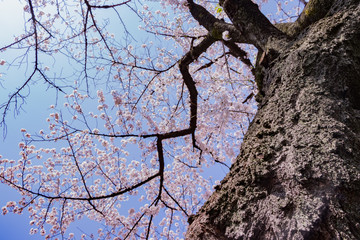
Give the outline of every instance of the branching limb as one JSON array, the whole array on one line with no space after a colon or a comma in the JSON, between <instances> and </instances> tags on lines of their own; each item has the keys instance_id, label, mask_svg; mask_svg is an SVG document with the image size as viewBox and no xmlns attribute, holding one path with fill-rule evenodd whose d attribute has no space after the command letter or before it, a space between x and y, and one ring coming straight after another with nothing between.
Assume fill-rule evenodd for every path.
<instances>
[{"instance_id":1,"label":"branching limb","mask_svg":"<svg viewBox=\"0 0 360 240\"><path fill-rule=\"evenodd\" d=\"M39 67L39 51L41 51L40 43L39 39L38 24L50 35L49 39L52 36L50 32L36 19L36 15L34 9L33 2L32 0L28 0L29 8L31 16L30 20L32 25L33 32L27 35L11 44L7 45L7 46L0 49L2 51L31 37L35 38L34 39L34 46L30 46L34 48L34 68L31 74L19 88L15 91L9 95L8 101L0 105L0 108L2 116L0 122L0 127L5 125L6 116L11 106L11 104L15 104L15 109L17 108L18 100L19 98L25 101L25 97L21 92L25 89L34 78L36 73L39 73L42 78L51 86L55 88L58 91L65 93L62 89L53 82L49 80ZM4 128L4 135L6 135L6 128ZM46 40L49 38L45 39Z\"/></svg>"},{"instance_id":2,"label":"branching limb","mask_svg":"<svg viewBox=\"0 0 360 240\"><path fill-rule=\"evenodd\" d=\"M164 187L164 189L167 194L175 203L188 218L189 216L188 214L185 210L174 197L170 194L168 190Z\"/></svg>"},{"instance_id":3,"label":"branching limb","mask_svg":"<svg viewBox=\"0 0 360 240\"><path fill-rule=\"evenodd\" d=\"M224 41L225 47L226 45L229 49L231 54L235 57L240 59L244 64L250 68L254 75L254 67L251 62L247 56L247 53L243 50L237 45L232 41Z\"/></svg>"},{"instance_id":4,"label":"branching limb","mask_svg":"<svg viewBox=\"0 0 360 240\"><path fill-rule=\"evenodd\" d=\"M226 54L230 54L231 53L227 52L223 54L218 57L217 57L213 60L209 59L208 58L209 62L203 65L194 72L198 72L199 71L210 67L220 59L224 57Z\"/></svg>"},{"instance_id":5,"label":"branching limb","mask_svg":"<svg viewBox=\"0 0 360 240\"><path fill-rule=\"evenodd\" d=\"M306 5L306 1L302 1L305 5L305 7L297 20L293 23L288 26L285 31L288 35L292 36L296 36L298 34L304 29L313 23L319 20L325 16L331 8L334 2L334 0L311 0Z\"/></svg>"},{"instance_id":6,"label":"branching limb","mask_svg":"<svg viewBox=\"0 0 360 240\"><path fill-rule=\"evenodd\" d=\"M219 3L223 8L225 12L233 23L235 27L239 30L242 35L248 42L256 47L265 51L270 48L278 51L283 47L286 42L286 35L283 33L272 24L270 22L260 11L257 4L253 3L251 0L221 0Z\"/></svg>"},{"instance_id":7,"label":"branching limb","mask_svg":"<svg viewBox=\"0 0 360 240\"><path fill-rule=\"evenodd\" d=\"M108 43L100 29L97 24L93 13L92 10L93 6L87 1L89 0L85 0L85 3L88 9L91 20L92 18L93 25L98 33L103 42L111 57L113 61L115 61L115 57L113 53L113 52L108 44Z\"/></svg>"},{"instance_id":8,"label":"branching limb","mask_svg":"<svg viewBox=\"0 0 360 240\"><path fill-rule=\"evenodd\" d=\"M246 38L244 38L235 26L226 22L215 17L203 7L193 2L193 0L188 0L187 2L189 9L189 10L192 15L199 23L201 25L206 28L211 36L216 39L221 40L222 38L222 32L227 31L230 38L239 43L249 43Z\"/></svg>"},{"instance_id":9,"label":"branching limb","mask_svg":"<svg viewBox=\"0 0 360 240\"><path fill-rule=\"evenodd\" d=\"M132 0L127 0L118 4L102 5L90 5L90 4L88 5L92 8L101 8L103 9L114 8L128 3Z\"/></svg>"}]
</instances>

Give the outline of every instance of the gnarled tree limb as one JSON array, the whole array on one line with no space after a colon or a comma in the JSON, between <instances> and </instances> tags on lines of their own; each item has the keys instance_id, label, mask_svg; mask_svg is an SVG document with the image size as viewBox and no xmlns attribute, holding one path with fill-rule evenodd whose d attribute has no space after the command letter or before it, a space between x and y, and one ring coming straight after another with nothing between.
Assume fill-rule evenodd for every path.
<instances>
[{"instance_id":1,"label":"gnarled tree limb","mask_svg":"<svg viewBox=\"0 0 360 240\"><path fill-rule=\"evenodd\" d=\"M286 43L286 35L274 26L260 11L257 5L250 0L223 0L219 2L223 8L225 12L247 42L264 51L271 49L278 51L283 48Z\"/></svg>"}]
</instances>

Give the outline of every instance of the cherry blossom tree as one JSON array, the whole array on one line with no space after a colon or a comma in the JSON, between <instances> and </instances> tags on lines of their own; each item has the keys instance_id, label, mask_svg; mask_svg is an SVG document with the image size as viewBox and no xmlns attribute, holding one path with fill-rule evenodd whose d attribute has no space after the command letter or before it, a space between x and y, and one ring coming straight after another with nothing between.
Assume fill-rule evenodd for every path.
<instances>
[{"instance_id":1,"label":"cherry blossom tree","mask_svg":"<svg viewBox=\"0 0 360 240\"><path fill-rule=\"evenodd\" d=\"M75 235L66 231L70 224L84 217L101 223L107 228L97 230L99 239L179 239L184 237L188 218L191 224L188 239L212 239L241 239L247 234L244 229L236 230L219 216L216 221L210 215L222 211L229 216L230 200L218 205L218 195L231 196L221 191L228 180L215 187L217 191L197 216L193 216L211 195L214 182L202 172L208 167L214 165L229 167L230 162L234 164L227 178L237 169L243 176L275 183L260 163L254 170L252 165L236 158L246 130L256 111L254 95L260 106L259 117L270 102L276 73L272 72L275 60L286 59L285 53L307 28L328 14L333 15L356 4L339 1L277 1L273 12L264 13L267 1L229 0L216 2L206 1L163 1L146 4L132 0L124 1L89 0L73 1L50 1L26 0L24 4L24 32L0 48L2 52L16 51L16 58L1 60L0 64L7 67L26 66L24 81L1 106L3 128L9 112L20 110L32 83L42 81L60 96L58 102L49 107L53 110L46 122L49 128L34 134L22 129L24 140L19 143L20 159L13 160L1 157L0 177L2 182L18 190L23 198L18 202L11 201L1 209L3 214L29 212L30 216L31 234L39 234L45 238L72 239ZM126 24L128 15L136 15L140 23L141 37L133 33L133 26ZM256 159L274 160L276 155L266 149L257 148ZM267 130L257 137L263 141L278 134L269 123L262 125ZM294 121L298 123L301 116L294 113ZM65 70L57 64L65 62L68 66ZM292 204L290 200L282 208L291 208ZM245 164L239 171L238 164ZM270 187L267 194L272 197ZM260 146L256 141L253 146ZM209 212L204 211L210 206Z\"/></svg>"},{"instance_id":2,"label":"cherry blossom tree","mask_svg":"<svg viewBox=\"0 0 360 240\"><path fill-rule=\"evenodd\" d=\"M232 36L234 28L219 18L226 16L219 6L209 2L202 2L202 6L191 2L162 2L148 6L139 2L81 1L25 1L24 6L25 32L1 48L1 51L17 51L18 57L1 61L11 67L24 64L31 70L24 81L1 106L3 126L12 107L16 112L23 106L21 102L26 100L26 92L31 83L41 80L58 93L62 105L56 104L50 106L53 111L47 120L48 129L33 134L22 128L24 139L19 145L21 159L11 160L3 157L1 161L1 181L18 190L23 197L18 203L11 201L1 209L3 214L29 212L30 216L31 233L50 238L59 236L72 238L65 232L69 225L77 219L84 217L106 224L108 230L99 232L99 237L124 239L133 238L163 237L170 239L181 237L187 224L187 218L197 210L211 194L214 179L203 177L203 168L218 164L228 168L229 159L235 159L242 137L255 111L254 103L251 98L255 91L253 75L254 67L250 60L255 51L252 47L238 45ZM150 38L139 43L124 23L123 9L137 15L141 21L139 29ZM196 17L199 13L192 13L189 9L203 11L222 27L215 32L210 31L197 22ZM70 83L66 74L49 77L58 73L57 64L65 59L73 69ZM111 30L113 25L123 24L118 38ZM112 14L111 19L105 19L102 14ZM47 64L50 59L55 59L53 66ZM165 42L169 47L159 47ZM140 203L131 204L135 200Z\"/></svg>"}]
</instances>

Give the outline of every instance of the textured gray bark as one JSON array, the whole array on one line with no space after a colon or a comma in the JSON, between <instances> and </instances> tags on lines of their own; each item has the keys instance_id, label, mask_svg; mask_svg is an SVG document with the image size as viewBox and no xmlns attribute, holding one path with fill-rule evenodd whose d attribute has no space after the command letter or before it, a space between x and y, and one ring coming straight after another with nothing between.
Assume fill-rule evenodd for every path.
<instances>
[{"instance_id":1,"label":"textured gray bark","mask_svg":"<svg viewBox=\"0 0 360 240\"><path fill-rule=\"evenodd\" d=\"M347 1L335 0L330 11L326 16L302 31L280 55L271 62L265 74L263 89L265 93L256 116L249 128L241 148L241 152L228 174L214 193L197 214L189 219L190 225L186 237L191 240L232 239L360 239L360 7L359 1Z\"/></svg>"}]
</instances>

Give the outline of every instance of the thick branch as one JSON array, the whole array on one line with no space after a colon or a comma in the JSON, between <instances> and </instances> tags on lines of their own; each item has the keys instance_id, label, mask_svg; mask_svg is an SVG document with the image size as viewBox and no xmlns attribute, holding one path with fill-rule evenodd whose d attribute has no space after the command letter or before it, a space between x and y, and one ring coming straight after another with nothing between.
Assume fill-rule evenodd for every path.
<instances>
[{"instance_id":1,"label":"thick branch","mask_svg":"<svg viewBox=\"0 0 360 240\"><path fill-rule=\"evenodd\" d=\"M307 4L298 19L294 23L290 24L288 28L286 28L286 33L291 36L295 36L301 32L304 29L313 23L314 23L322 18L328 13L331 8L333 4L334 0L312 0Z\"/></svg>"},{"instance_id":2,"label":"thick branch","mask_svg":"<svg viewBox=\"0 0 360 240\"><path fill-rule=\"evenodd\" d=\"M218 19L209 12L203 7L193 2L193 0L189 0L187 1L190 12L195 19L199 22L199 24L206 28L210 33L216 21L217 22L221 20Z\"/></svg>"},{"instance_id":3,"label":"thick branch","mask_svg":"<svg viewBox=\"0 0 360 240\"><path fill-rule=\"evenodd\" d=\"M227 23L222 20L218 19L209 12L203 7L193 2L193 0L187 0L189 10L192 15L199 23L201 25L206 28L212 37L219 40L222 39L222 32L226 31L230 32L228 34L231 39L236 42L241 43L249 43L240 33L235 27L234 25Z\"/></svg>"},{"instance_id":4,"label":"thick branch","mask_svg":"<svg viewBox=\"0 0 360 240\"><path fill-rule=\"evenodd\" d=\"M270 48L276 50L281 49L285 43L286 35L284 34L273 25L270 22L260 11L257 5L250 0L221 0L220 4L223 8L225 12L231 20L236 28L238 29L247 41L248 43L252 44L258 48L265 51Z\"/></svg>"},{"instance_id":5,"label":"thick branch","mask_svg":"<svg viewBox=\"0 0 360 240\"><path fill-rule=\"evenodd\" d=\"M204 52L206 52L207 48L211 46L216 40L210 36L207 36L202 42L195 47L190 50L180 61L179 65L181 74L182 74L184 82L187 87L189 91L190 97L190 128L193 132L194 131L196 127L197 117L197 99L198 93L196 88L195 83L190 73L189 72L189 64L193 62L195 60Z\"/></svg>"}]
</instances>

